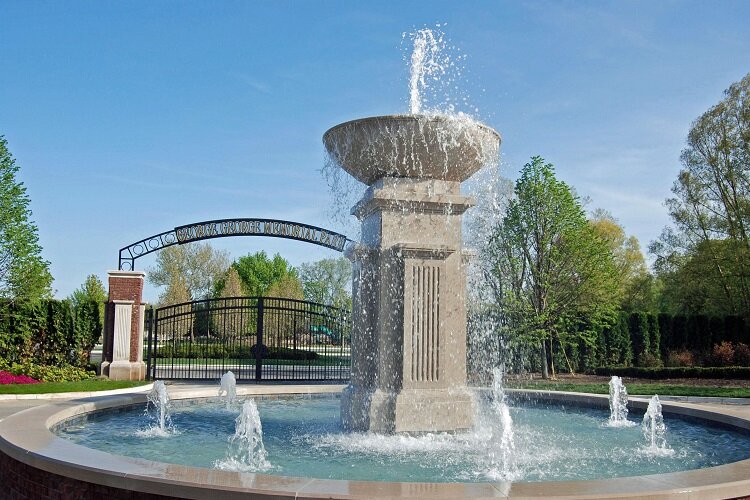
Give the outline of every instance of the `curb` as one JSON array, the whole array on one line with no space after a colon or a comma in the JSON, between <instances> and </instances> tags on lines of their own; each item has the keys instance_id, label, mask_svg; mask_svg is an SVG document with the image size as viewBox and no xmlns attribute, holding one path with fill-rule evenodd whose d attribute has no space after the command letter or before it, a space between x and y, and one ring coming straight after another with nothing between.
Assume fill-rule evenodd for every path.
<instances>
[{"instance_id":1,"label":"curb","mask_svg":"<svg viewBox=\"0 0 750 500\"><path fill-rule=\"evenodd\" d=\"M25 400L43 400L66 399L73 399L99 396L116 395L132 393L137 393L150 391L153 387L153 383L136 387L101 391L79 392L50 393L30 394L0 394L0 402L6 401Z\"/></svg>"}]
</instances>

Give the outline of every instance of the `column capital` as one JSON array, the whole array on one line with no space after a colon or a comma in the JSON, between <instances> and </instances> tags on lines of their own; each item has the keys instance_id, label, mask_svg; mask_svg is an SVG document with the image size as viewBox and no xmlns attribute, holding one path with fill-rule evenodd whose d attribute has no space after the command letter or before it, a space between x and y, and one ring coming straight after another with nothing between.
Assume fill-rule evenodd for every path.
<instances>
[{"instance_id":1,"label":"column capital","mask_svg":"<svg viewBox=\"0 0 750 500\"><path fill-rule=\"evenodd\" d=\"M139 279L137 278L143 279L146 273L142 271L129 271L115 270L111 270L107 272L109 278L122 278Z\"/></svg>"}]
</instances>

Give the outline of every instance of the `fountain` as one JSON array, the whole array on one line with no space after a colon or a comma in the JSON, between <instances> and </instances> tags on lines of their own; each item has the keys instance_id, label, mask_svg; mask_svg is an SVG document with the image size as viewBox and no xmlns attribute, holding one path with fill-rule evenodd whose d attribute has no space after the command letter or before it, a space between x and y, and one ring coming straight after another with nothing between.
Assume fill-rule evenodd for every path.
<instances>
[{"instance_id":1,"label":"fountain","mask_svg":"<svg viewBox=\"0 0 750 500\"><path fill-rule=\"evenodd\" d=\"M249 472L257 472L269 470L271 466L267 460L267 454L263 442L261 422L257 407L253 400L246 400L243 404L240 415L236 418L235 434L229 438L230 448L225 459L215 462L214 466L219 469Z\"/></svg>"},{"instance_id":2,"label":"fountain","mask_svg":"<svg viewBox=\"0 0 750 500\"><path fill-rule=\"evenodd\" d=\"M505 480L511 479L516 476L515 457L515 441L513 429L513 424L503 384L504 372L504 367L493 368L492 405L493 412L497 421L494 426L500 425L500 437L499 441L493 436L495 446L491 447L490 458L494 468L490 474L494 479Z\"/></svg>"},{"instance_id":3,"label":"fountain","mask_svg":"<svg viewBox=\"0 0 750 500\"><path fill-rule=\"evenodd\" d=\"M610 416L607 425L611 427L630 427L635 425L635 423L627 419L628 411L627 405L628 403L628 394L625 386L619 376L612 376L609 385L609 400Z\"/></svg>"},{"instance_id":4,"label":"fountain","mask_svg":"<svg viewBox=\"0 0 750 500\"><path fill-rule=\"evenodd\" d=\"M469 257L462 247L462 215L474 201L461 193L461 183L497 157L501 137L493 130L463 115L435 113L421 105L420 88L442 69L432 59L442 40L421 29L414 37L410 108L413 114L366 118L337 125L324 134L325 147L338 166L369 187L352 212L361 222L361 241L347 252L354 263L353 286L352 376L340 400L310 397L310 392L324 392L324 387L296 388L299 398L286 402L277 395L294 391L276 386L261 389L275 397L259 401L268 435L264 446L260 414L253 400L245 401L228 442L216 438L217 429L230 428L232 415L214 403L178 406L181 433L161 440L134 439L113 427L119 417L132 429L132 421L119 407L143 404L142 394L96 399L60 407L42 406L0 421L0 479L32 473L50 483L83 492L93 485L98 495L123 496L122 490L187 498L252 494L272 498L372 498L377 496L423 498L545 497L563 494L572 497L624 497L684 493L722 497L748 494L750 443L740 433L750 429L750 420L676 404L665 404L666 411L734 426L738 432L720 431L700 434L690 422L670 421L670 441L680 449L681 464L671 458L658 396L650 400L643 423L647 459L634 452L642 441L636 428L614 432L592 423L606 419L604 396L533 392L530 399L552 407L513 405L513 420L500 369L495 370L491 394L470 391L466 382L466 265ZM610 384L610 422L627 422L627 394L620 379ZM169 397L163 382L157 382L147 400L157 409L160 430L170 428ZM235 395L234 375L229 371L222 377L219 392L228 408ZM215 388L208 388L183 397L215 399ZM92 437L80 432L79 416L96 432ZM88 419L87 414L112 409L116 411ZM713 466L718 474L688 469ZM720 457L710 454L722 438ZM646 481L635 480L624 476L652 475ZM271 470L279 476L258 473Z\"/></svg>"},{"instance_id":5,"label":"fountain","mask_svg":"<svg viewBox=\"0 0 750 500\"><path fill-rule=\"evenodd\" d=\"M372 117L350 121L331 128L324 135L323 141L332 161L369 188L351 212L361 221L361 240L348 254L354 264L353 299L352 364L351 383L343 393L342 420L348 429L382 432L413 432L454 431L472 427L474 402L466 386L466 264L469 256L462 247L462 214L473 205L473 199L460 193L460 184L486 164L497 160L500 137L494 130L464 115L444 115L431 113ZM411 110L420 111L419 89L426 73L435 69L434 58L425 57L435 42L429 31L419 31L412 60Z\"/></svg>"},{"instance_id":6,"label":"fountain","mask_svg":"<svg viewBox=\"0 0 750 500\"><path fill-rule=\"evenodd\" d=\"M147 397L147 403L146 412L152 406L156 409L157 417L157 427L154 427L152 432L159 434L165 435L172 426L170 411L170 398L164 382L159 380L155 382L152 389Z\"/></svg>"},{"instance_id":7,"label":"fountain","mask_svg":"<svg viewBox=\"0 0 750 500\"><path fill-rule=\"evenodd\" d=\"M666 428L662 413L662 405L657 395L654 395L649 401L648 406L643 418L642 425L642 432L647 445L642 450L647 454L657 456L670 456L674 454L674 450L668 447L666 440Z\"/></svg>"},{"instance_id":8,"label":"fountain","mask_svg":"<svg viewBox=\"0 0 750 500\"><path fill-rule=\"evenodd\" d=\"M223 396L227 410L229 410L231 405L236 400L236 379L234 374L232 371L228 371L223 374L220 380L220 387L217 395L221 398Z\"/></svg>"}]
</instances>

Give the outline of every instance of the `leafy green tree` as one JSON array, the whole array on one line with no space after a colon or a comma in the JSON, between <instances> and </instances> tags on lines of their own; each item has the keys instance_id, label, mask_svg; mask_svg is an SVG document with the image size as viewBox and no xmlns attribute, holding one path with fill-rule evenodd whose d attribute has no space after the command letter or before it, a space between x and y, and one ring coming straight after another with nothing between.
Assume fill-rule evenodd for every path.
<instances>
[{"instance_id":1,"label":"leafy green tree","mask_svg":"<svg viewBox=\"0 0 750 500\"><path fill-rule=\"evenodd\" d=\"M624 229L610 213L598 208L592 215L590 222L598 234L607 244L613 255L614 261L618 274L618 293L622 297L621 307L627 311L651 311L656 309L657 305L654 279L648 271L645 260L636 236L627 237Z\"/></svg>"},{"instance_id":2,"label":"leafy green tree","mask_svg":"<svg viewBox=\"0 0 750 500\"><path fill-rule=\"evenodd\" d=\"M158 253L156 265L148 270L148 279L154 286L173 288L172 292L165 292L164 296L171 296L178 293L180 299L185 298L181 289L177 292L178 288L184 287L187 292L188 300L198 300L210 297L217 283L224 274L229 264L227 251L215 250L210 244L193 242L182 245L177 245L165 248ZM169 304L177 303L170 299ZM166 303L161 298L159 302Z\"/></svg>"},{"instance_id":3,"label":"leafy green tree","mask_svg":"<svg viewBox=\"0 0 750 500\"><path fill-rule=\"evenodd\" d=\"M52 277L49 270L49 263L41 257L42 248L39 244L37 227L31 220L30 200L23 183L16 181L16 175L19 169L7 147L7 141L0 135L0 299L21 300L32 300L51 296Z\"/></svg>"},{"instance_id":4,"label":"leafy green tree","mask_svg":"<svg viewBox=\"0 0 750 500\"><path fill-rule=\"evenodd\" d=\"M351 308L352 300L350 289L352 273L352 267L350 262L346 257L323 259L319 261L302 264L299 269L300 277L303 287L305 300L348 309Z\"/></svg>"},{"instance_id":5,"label":"leafy green tree","mask_svg":"<svg viewBox=\"0 0 750 500\"><path fill-rule=\"evenodd\" d=\"M237 271L242 282L246 294L250 296L267 296L269 290L273 284L280 281L287 276L291 276L298 280L298 275L296 270L283 258L278 253L270 260L264 250L260 251L237 259L232 265ZM224 286L223 282L218 282L216 291L221 292Z\"/></svg>"},{"instance_id":6,"label":"leafy green tree","mask_svg":"<svg viewBox=\"0 0 750 500\"><path fill-rule=\"evenodd\" d=\"M659 240L651 244L650 251L656 255L655 268L659 276L664 278L666 292L670 299L666 302L672 311L721 315L738 314L750 319L750 167L750 73L739 82L733 84L726 90L724 99L704 113L693 123L688 136L687 145L681 156L682 168L672 189L674 196L666 201L674 226L665 228Z\"/></svg>"},{"instance_id":7,"label":"leafy green tree","mask_svg":"<svg viewBox=\"0 0 750 500\"><path fill-rule=\"evenodd\" d=\"M526 341L539 346L543 377L554 376L552 349L556 346L564 347L577 344L582 340L593 345L598 330L613 320L619 300L617 292L618 277L611 251L586 218L580 202L567 184L555 178L553 166L545 163L541 157L535 157L525 165L515 187L515 198L510 201L502 222L495 227L487 250L492 266L489 273L495 290L499 290L509 329ZM586 317L585 328L579 328L579 317Z\"/></svg>"},{"instance_id":8,"label":"leafy green tree","mask_svg":"<svg viewBox=\"0 0 750 500\"><path fill-rule=\"evenodd\" d=\"M303 286L298 277L294 274L287 274L271 284L265 294L267 296L280 298L295 299L300 300L304 298Z\"/></svg>"},{"instance_id":9,"label":"leafy green tree","mask_svg":"<svg viewBox=\"0 0 750 500\"><path fill-rule=\"evenodd\" d=\"M69 298L74 307L83 302L88 301L92 301L103 304L107 301L108 295L103 283L96 275L92 274L87 276L83 284L77 289L73 291Z\"/></svg>"},{"instance_id":10,"label":"leafy green tree","mask_svg":"<svg viewBox=\"0 0 750 500\"><path fill-rule=\"evenodd\" d=\"M104 318L105 304L108 299L108 294L102 281L96 275L92 274L87 276L83 284L77 289L72 292L68 299L72 304L75 312L81 308L82 313L86 318L87 327L81 327L85 329L93 326L87 324L90 321L102 323ZM88 305L83 306L88 302L92 302L97 305L98 313L98 319L94 319L91 312L88 311L89 307ZM94 344L100 339L101 330L94 340ZM78 321L78 316L76 313L76 321Z\"/></svg>"}]
</instances>

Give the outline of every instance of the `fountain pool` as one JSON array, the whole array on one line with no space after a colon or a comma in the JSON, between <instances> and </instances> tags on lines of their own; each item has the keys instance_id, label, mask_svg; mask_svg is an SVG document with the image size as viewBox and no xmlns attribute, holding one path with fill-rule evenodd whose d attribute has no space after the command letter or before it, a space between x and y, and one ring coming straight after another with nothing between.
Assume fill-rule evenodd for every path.
<instances>
[{"instance_id":1,"label":"fountain pool","mask_svg":"<svg viewBox=\"0 0 750 500\"><path fill-rule=\"evenodd\" d=\"M100 411L126 415L131 408L143 427L149 425L142 412L147 400L144 393L66 401L30 409L0 421L0 479L10 485L31 481L46 492L65 487L93 497L124 495L124 491L153 494L155 499L180 498L304 498L483 498L506 497L541 498L560 496L571 498L630 498L647 495L651 498L731 498L750 495L750 459L700 469L639 476L584 480L553 480L548 476L535 481L530 473L525 479L478 477L450 482L439 482L414 479L405 482L344 479L340 480L289 476L290 470L249 473L169 463L166 449L157 461L114 454L82 446L52 433L50 429L68 421L85 418L96 422ZM564 413L581 415L590 432L634 432L632 445L646 444L639 426L613 429L606 426L609 404L607 396L506 390L511 415L516 417L514 433L516 449L522 457L532 445L540 450L551 449L552 435L550 430L534 443L526 441L517 401L523 397L565 408ZM748 412L740 407L709 408L685 403L661 402L668 429L668 445L678 452L682 448L674 417L696 419L714 428L709 439L721 454L730 437L750 434L750 419L741 417ZM215 385L201 387L169 387L176 433L161 441L171 447L172 439L190 437L190 432L180 432L182 411L198 408L186 399L210 401L211 411L221 416L223 423L207 425L217 433L215 441L218 458L226 458L229 442L227 438L235 433L239 402L228 413L217 397ZM259 386L238 387L238 399L255 398L262 419L278 403L274 399L295 395L297 404L327 401L336 422L337 396L343 386ZM637 422L646 409L648 400L630 397L630 418ZM269 435L264 439L270 466L275 466L276 440ZM588 448L586 444L577 451L578 468L588 468ZM335 439L319 442L319 449L331 451L339 446ZM384 438L382 447L401 448L405 447ZM262 429L268 433L276 424L267 417ZM517 465L522 473L532 470L522 458ZM378 447L361 441L376 456ZM598 409L587 416L580 407ZM179 446L174 455L190 455ZM323 393L334 396L331 400L317 399ZM310 444L300 441L297 448L311 448ZM542 425L550 425L550 418L540 418ZM531 406L529 416L539 409ZM725 428L741 434L724 433Z\"/></svg>"},{"instance_id":2,"label":"fountain pool","mask_svg":"<svg viewBox=\"0 0 750 500\"><path fill-rule=\"evenodd\" d=\"M132 457L198 467L217 468L291 476L342 480L448 482L481 482L501 480L535 481L584 480L663 473L714 466L750 458L750 437L731 430L705 426L677 418L667 419L671 454L651 453L651 443L644 440L640 427L614 428L608 425L608 413L603 409L522 403L517 397L508 405L513 422L515 446L512 462L494 459L501 454L504 427L496 410L497 402L488 397L482 398L475 428L467 432L410 435L345 432L339 418L340 398L328 396L315 398L260 399L256 401L262 424L265 449L259 456L235 462L235 467L223 459L235 438L235 419L239 422L243 415L238 404L229 411L218 402L191 402L173 410L174 433L157 437L145 436L138 430L144 426L142 409L100 414L59 427L57 434L84 446ZM253 405L252 400L246 400L244 405Z\"/></svg>"}]
</instances>

